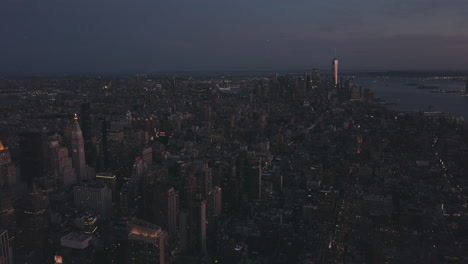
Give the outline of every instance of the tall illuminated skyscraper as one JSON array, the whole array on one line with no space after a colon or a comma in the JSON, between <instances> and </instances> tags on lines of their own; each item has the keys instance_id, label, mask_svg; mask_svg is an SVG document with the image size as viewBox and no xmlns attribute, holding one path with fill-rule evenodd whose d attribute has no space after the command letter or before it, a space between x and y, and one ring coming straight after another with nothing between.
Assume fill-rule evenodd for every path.
<instances>
[{"instance_id":1,"label":"tall illuminated skyscraper","mask_svg":"<svg viewBox=\"0 0 468 264\"><path fill-rule=\"evenodd\" d=\"M335 57L332 62L332 69L334 81L334 86L337 87L338 87L339 82L338 73L338 59Z\"/></svg>"},{"instance_id":2,"label":"tall illuminated skyscraper","mask_svg":"<svg viewBox=\"0 0 468 264\"><path fill-rule=\"evenodd\" d=\"M85 160L85 152L83 135L79 124L77 115L75 115L72 133L72 160L73 168L75 169L77 177L77 181L78 183L82 181L87 179L87 170Z\"/></svg>"}]
</instances>

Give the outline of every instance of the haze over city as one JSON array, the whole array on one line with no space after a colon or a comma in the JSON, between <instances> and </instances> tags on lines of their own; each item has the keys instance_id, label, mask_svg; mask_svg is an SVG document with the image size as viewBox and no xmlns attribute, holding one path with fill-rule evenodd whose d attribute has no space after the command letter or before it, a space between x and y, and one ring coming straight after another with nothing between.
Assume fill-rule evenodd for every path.
<instances>
[{"instance_id":1,"label":"haze over city","mask_svg":"<svg viewBox=\"0 0 468 264\"><path fill-rule=\"evenodd\" d=\"M125 0L3 0L0 4L0 264L315 264L320 263L351 264L441 264L468 263L468 30L468 0L331 0L327 1L305 0Z\"/></svg>"},{"instance_id":2,"label":"haze over city","mask_svg":"<svg viewBox=\"0 0 468 264\"><path fill-rule=\"evenodd\" d=\"M167 1L155 0L129 1L117 0L85 1L23 0L19 1L5 0L0 3L0 58L0 74L31 73L91 73L179 71L259 71L301 70L310 69L311 65L323 69L330 69L329 62L336 47L338 56L348 70L464 70L468 68L467 56L468 32L467 1L459 0L445 1L441 0L387 1L363 0L358 1L270 0L247 1L183 0Z\"/></svg>"}]
</instances>

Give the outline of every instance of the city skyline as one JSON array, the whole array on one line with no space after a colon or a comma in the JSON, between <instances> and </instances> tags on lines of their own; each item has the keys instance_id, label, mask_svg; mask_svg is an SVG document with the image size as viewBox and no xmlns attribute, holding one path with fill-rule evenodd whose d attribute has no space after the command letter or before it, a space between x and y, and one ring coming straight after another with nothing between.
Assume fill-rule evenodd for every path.
<instances>
[{"instance_id":1,"label":"city skyline","mask_svg":"<svg viewBox=\"0 0 468 264\"><path fill-rule=\"evenodd\" d=\"M67 3L49 0L38 2L28 0L20 2L6 1L0 10L0 34L7 36L0 46L0 74L67 73L155 72L168 71L260 71L299 70L312 68L329 69L329 61L336 47L337 57L349 70L468 70L467 52L464 48L468 42L468 35L465 31L468 20L463 14L464 6L468 7L468 3L458 0L448 2L440 0L384 3L364 0L358 6L341 0L329 4L318 1L284 0L247 2L191 1L173 1L167 4L160 1L142 1L137 3L120 0L114 1Z\"/></svg>"}]
</instances>

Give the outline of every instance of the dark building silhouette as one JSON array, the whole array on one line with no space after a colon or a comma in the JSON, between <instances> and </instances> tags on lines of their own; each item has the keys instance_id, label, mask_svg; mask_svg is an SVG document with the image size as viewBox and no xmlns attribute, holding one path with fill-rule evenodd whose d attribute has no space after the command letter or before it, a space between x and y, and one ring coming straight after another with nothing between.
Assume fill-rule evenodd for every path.
<instances>
[{"instance_id":1,"label":"dark building silhouette","mask_svg":"<svg viewBox=\"0 0 468 264\"><path fill-rule=\"evenodd\" d=\"M45 166L43 147L43 140L41 132L29 131L20 133L19 137L20 155L20 160L21 176L24 181L28 183L30 187L34 179L43 177L44 175Z\"/></svg>"},{"instance_id":2,"label":"dark building silhouette","mask_svg":"<svg viewBox=\"0 0 468 264\"><path fill-rule=\"evenodd\" d=\"M81 104L80 118L79 121L83 136L85 149L85 153L86 163L92 165L90 166L94 166L96 161L96 157L92 142L92 135L93 137L92 129L92 125L90 109L90 104L87 100Z\"/></svg>"},{"instance_id":3,"label":"dark building silhouette","mask_svg":"<svg viewBox=\"0 0 468 264\"><path fill-rule=\"evenodd\" d=\"M102 143L102 149L103 165L103 169L106 170L109 168L109 155L108 144L108 140L107 127L108 129L107 121L104 119L102 119L101 122Z\"/></svg>"}]
</instances>

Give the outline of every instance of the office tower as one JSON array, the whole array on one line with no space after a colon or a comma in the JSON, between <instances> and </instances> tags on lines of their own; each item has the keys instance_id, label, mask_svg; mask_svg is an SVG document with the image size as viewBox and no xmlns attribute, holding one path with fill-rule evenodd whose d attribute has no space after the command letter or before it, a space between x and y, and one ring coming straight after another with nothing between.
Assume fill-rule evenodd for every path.
<instances>
[{"instance_id":1,"label":"office tower","mask_svg":"<svg viewBox=\"0 0 468 264\"><path fill-rule=\"evenodd\" d=\"M309 73L304 73L303 81L304 83L304 91L306 91L310 90L311 84L311 77Z\"/></svg>"},{"instance_id":2,"label":"office tower","mask_svg":"<svg viewBox=\"0 0 468 264\"><path fill-rule=\"evenodd\" d=\"M15 166L12 162L11 159L11 155L10 151L7 147L3 145L1 141L0 142L0 188L5 187L10 187L16 184L16 170Z\"/></svg>"},{"instance_id":3,"label":"office tower","mask_svg":"<svg viewBox=\"0 0 468 264\"><path fill-rule=\"evenodd\" d=\"M146 147L148 148L143 149L142 153L142 157L144 165L144 167L145 171L146 171L151 168L153 161L153 151L151 147Z\"/></svg>"},{"instance_id":4,"label":"office tower","mask_svg":"<svg viewBox=\"0 0 468 264\"><path fill-rule=\"evenodd\" d=\"M93 185L77 185L73 187L74 195L74 204L75 208L84 210L88 211L101 219L107 220L111 218L112 212L112 190L105 185L99 184L95 184Z\"/></svg>"},{"instance_id":5,"label":"office tower","mask_svg":"<svg viewBox=\"0 0 468 264\"><path fill-rule=\"evenodd\" d=\"M334 87L338 87L339 82L338 71L338 59L335 58L337 57L335 57L332 62L332 69L333 77Z\"/></svg>"},{"instance_id":6,"label":"office tower","mask_svg":"<svg viewBox=\"0 0 468 264\"><path fill-rule=\"evenodd\" d=\"M179 230L180 250L183 252L189 250L189 230L190 232L189 225L190 220L189 218L189 214L187 210L182 210L179 214L179 221L178 219L179 226Z\"/></svg>"},{"instance_id":7,"label":"office tower","mask_svg":"<svg viewBox=\"0 0 468 264\"><path fill-rule=\"evenodd\" d=\"M60 144L56 141L49 142L48 157L49 165L48 165L50 173L53 175L55 182L53 183L62 188L67 188L71 186L76 183L76 176L74 168L73 170L72 160L69 156L69 152L67 148L59 145Z\"/></svg>"},{"instance_id":8,"label":"office tower","mask_svg":"<svg viewBox=\"0 0 468 264\"><path fill-rule=\"evenodd\" d=\"M71 139L72 147L72 160L73 166L75 170L77 178L77 182L79 183L84 180L88 180L87 174L87 170L85 160L85 156L84 141L82 132L79 124L77 115L75 114L72 133L72 141Z\"/></svg>"},{"instance_id":9,"label":"office tower","mask_svg":"<svg viewBox=\"0 0 468 264\"><path fill-rule=\"evenodd\" d=\"M320 74L319 70L314 68L312 71L312 78L311 76L312 84L312 88L318 88L320 85Z\"/></svg>"},{"instance_id":10,"label":"office tower","mask_svg":"<svg viewBox=\"0 0 468 264\"><path fill-rule=\"evenodd\" d=\"M175 76L171 76L169 82L170 86L172 91L175 91L177 87L176 77Z\"/></svg>"},{"instance_id":11,"label":"office tower","mask_svg":"<svg viewBox=\"0 0 468 264\"><path fill-rule=\"evenodd\" d=\"M190 227L190 231L191 249L196 253L202 256L206 255L206 200L202 199L201 195L198 195L194 200L193 204L192 215L190 216L191 220Z\"/></svg>"},{"instance_id":12,"label":"office tower","mask_svg":"<svg viewBox=\"0 0 468 264\"><path fill-rule=\"evenodd\" d=\"M108 135L107 131L108 125L106 120L102 118L101 123L102 143L102 147L103 165L103 169L104 171L108 169L109 169L109 159L108 140Z\"/></svg>"},{"instance_id":13,"label":"office tower","mask_svg":"<svg viewBox=\"0 0 468 264\"><path fill-rule=\"evenodd\" d=\"M14 207L14 203L13 205L14 199L13 193L11 190L5 189L1 189L0 192L0 226L7 229L8 230L12 231L16 229L16 217Z\"/></svg>"},{"instance_id":14,"label":"office tower","mask_svg":"<svg viewBox=\"0 0 468 264\"><path fill-rule=\"evenodd\" d=\"M213 191L214 195L213 194L214 200L214 216L218 217L221 216L222 212L222 190L220 187L216 186Z\"/></svg>"},{"instance_id":15,"label":"office tower","mask_svg":"<svg viewBox=\"0 0 468 264\"><path fill-rule=\"evenodd\" d=\"M6 230L0 230L0 264L13 264L13 259L12 248L10 247L9 240L8 231Z\"/></svg>"},{"instance_id":16,"label":"office tower","mask_svg":"<svg viewBox=\"0 0 468 264\"><path fill-rule=\"evenodd\" d=\"M43 144L42 135L40 132L30 131L28 132L24 132L19 134L20 157L21 177L26 183L27 181L29 187L31 187L33 180L39 178L43 177L45 173L44 162Z\"/></svg>"},{"instance_id":17,"label":"office tower","mask_svg":"<svg viewBox=\"0 0 468 264\"><path fill-rule=\"evenodd\" d=\"M178 198L179 200L178 192L173 189L175 188L171 188L167 191L168 207L168 211L167 215L168 219L168 229L169 235L173 241L178 239L177 230L177 218L179 211Z\"/></svg>"},{"instance_id":18,"label":"office tower","mask_svg":"<svg viewBox=\"0 0 468 264\"><path fill-rule=\"evenodd\" d=\"M207 194L211 191L212 187L212 180L213 182L212 175L212 168L211 168L205 163L202 168L200 173L196 174L200 177L198 177L197 188L197 193L201 193L206 197Z\"/></svg>"},{"instance_id":19,"label":"office tower","mask_svg":"<svg viewBox=\"0 0 468 264\"><path fill-rule=\"evenodd\" d=\"M248 163L248 167L246 170L245 181L246 187L245 185L246 192L249 198L249 200L261 199L262 187L262 172L261 163L256 161L252 162L251 161L249 165Z\"/></svg>"},{"instance_id":20,"label":"office tower","mask_svg":"<svg viewBox=\"0 0 468 264\"><path fill-rule=\"evenodd\" d=\"M103 184L101 185L106 185L112 192L112 196L114 201L117 200L116 181L116 175L115 175L112 173L97 173L95 179L96 183Z\"/></svg>"},{"instance_id":21,"label":"office tower","mask_svg":"<svg viewBox=\"0 0 468 264\"><path fill-rule=\"evenodd\" d=\"M17 217L17 222L18 228L23 231L18 234L19 242L27 251L32 251L34 256L41 259L45 257L43 250L37 250L44 248L48 242L49 232L49 199L44 195L43 191L35 184L30 187L30 192L26 195L20 198L16 203L15 210Z\"/></svg>"},{"instance_id":22,"label":"office tower","mask_svg":"<svg viewBox=\"0 0 468 264\"><path fill-rule=\"evenodd\" d=\"M147 193L145 197L147 197L147 210L150 216L148 220L160 226L165 230L168 230L169 238L172 242L177 240L177 216L179 212L178 207L178 192L171 187L167 187L166 183L158 182L150 186L147 187Z\"/></svg>"},{"instance_id":23,"label":"office tower","mask_svg":"<svg viewBox=\"0 0 468 264\"><path fill-rule=\"evenodd\" d=\"M353 85L351 88L351 99L352 99L356 100L361 99L361 86L357 85Z\"/></svg>"},{"instance_id":24,"label":"office tower","mask_svg":"<svg viewBox=\"0 0 468 264\"><path fill-rule=\"evenodd\" d=\"M165 246L167 237L167 234L161 227L139 219L133 218L127 225L129 245L128 247L129 253L127 263L132 264L166 264L166 250Z\"/></svg>"},{"instance_id":25,"label":"office tower","mask_svg":"<svg viewBox=\"0 0 468 264\"><path fill-rule=\"evenodd\" d=\"M144 166L143 159L140 158L142 157L135 157L134 162L132 169L131 179L135 182L139 182L144 172Z\"/></svg>"},{"instance_id":26,"label":"office tower","mask_svg":"<svg viewBox=\"0 0 468 264\"><path fill-rule=\"evenodd\" d=\"M207 233L212 234L216 233L217 221L222 213L222 192L220 187L216 186L210 191L206 197L207 197L206 207L207 213L206 212L207 218Z\"/></svg>"},{"instance_id":27,"label":"office tower","mask_svg":"<svg viewBox=\"0 0 468 264\"><path fill-rule=\"evenodd\" d=\"M96 152L93 145L92 139L93 135L91 117L90 105L89 101L86 101L81 104L80 119L79 121L82 132L84 143L85 163L95 166L96 160Z\"/></svg>"},{"instance_id":28,"label":"office tower","mask_svg":"<svg viewBox=\"0 0 468 264\"><path fill-rule=\"evenodd\" d=\"M205 105L203 111L204 111L203 114L204 121L205 123L207 128L211 128L212 113L212 109L211 106L207 105Z\"/></svg>"},{"instance_id":29,"label":"office tower","mask_svg":"<svg viewBox=\"0 0 468 264\"><path fill-rule=\"evenodd\" d=\"M55 263L91 263L93 259L93 251L89 247L90 243L92 240L92 236L84 234L72 232L65 235L60 238L60 242L61 248L60 254L54 257L60 261Z\"/></svg>"}]
</instances>

